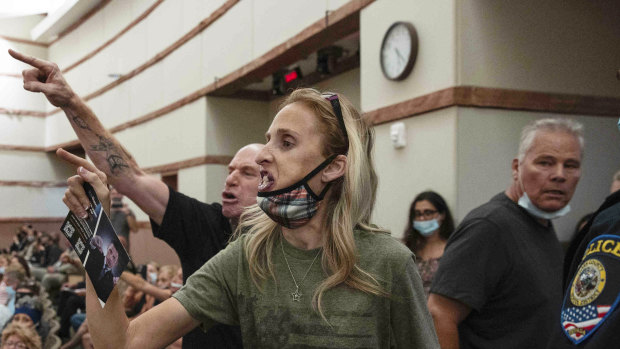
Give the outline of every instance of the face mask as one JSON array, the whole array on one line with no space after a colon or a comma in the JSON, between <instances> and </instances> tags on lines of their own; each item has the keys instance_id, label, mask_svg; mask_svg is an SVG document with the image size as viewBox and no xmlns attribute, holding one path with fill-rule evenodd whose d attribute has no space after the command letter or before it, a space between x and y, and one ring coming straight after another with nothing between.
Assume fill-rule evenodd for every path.
<instances>
[{"instance_id":1,"label":"face mask","mask_svg":"<svg viewBox=\"0 0 620 349\"><path fill-rule=\"evenodd\" d=\"M176 283L172 282L171 284L171 288L180 289L183 285L179 283Z\"/></svg>"},{"instance_id":2,"label":"face mask","mask_svg":"<svg viewBox=\"0 0 620 349\"><path fill-rule=\"evenodd\" d=\"M547 212L540 209L533 204L530 199L528 195L524 192L523 196L518 200L518 205L524 208L527 212L536 217L549 220L553 219L558 218L567 214L570 210L570 206L568 204L561 209L556 211L551 212Z\"/></svg>"},{"instance_id":3,"label":"face mask","mask_svg":"<svg viewBox=\"0 0 620 349\"><path fill-rule=\"evenodd\" d=\"M436 218L431 220L423 221L414 221L413 224L414 229L416 229L422 236L427 237L431 235L437 230L438 230L440 226Z\"/></svg>"},{"instance_id":4,"label":"face mask","mask_svg":"<svg viewBox=\"0 0 620 349\"><path fill-rule=\"evenodd\" d=\"M7 307L10 311L12 315L13 314L15 310L16 291L14 290L12 286L8 286L7 285L6 290L9 296L9 301L7 305Z\"/></svg>"},{"instance_id":5,"label":"face mask","mask_svg":"<svg viewBox=\"0 0 620 349\"><path fill-rule=\"evenodd\" d=\"M331 183L328 183L319 195L316 195L310 188L307 182L332 162L336 155L332 155L324 161L312 171L298 182L286 188L269 192L259 192L257 195L257 202L260 208L274 221L280 225L290 229L297 228L306 224L317 212L320 202L329 188Z\"/></svg>"},{"instance_id":6,"label":"face mask","mask_svg":"<svg viewBox=\"0 0 620 349\"><path fill-rule=\"evenodd\" d=\"M149 279L151 284L155 284L157 280L158 274L156 272L153 272L149 273Z\"/></svg>"},{"instance_id":7,"label":"face mask","mask_svg":"<svg viewBox=\"0 0 620 349\"><path fill-rule=\"evenodd\" d=\"M5 272L5 267L0 267L0 274L4 274Z\"/></svg>"}]
</instances>

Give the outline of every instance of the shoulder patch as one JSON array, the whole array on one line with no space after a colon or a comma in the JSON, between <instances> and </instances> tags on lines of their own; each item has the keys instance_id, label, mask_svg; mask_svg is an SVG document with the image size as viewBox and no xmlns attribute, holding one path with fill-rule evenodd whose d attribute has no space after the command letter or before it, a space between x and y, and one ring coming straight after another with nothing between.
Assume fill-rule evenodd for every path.
<instances>
[{"instance_id":1,"label":"shoulder patch","mask_svg":"<svg viewBox=\"0 0 620 349\"><path fill-rule=\"evenodd\" d=\"M578 344L593 334L603 323L617 306L620 300L620 236L612 235L602 235L590 241L577 271L574 276L566 293L561 312L561 323L564 333L573 343ZM612 282L608 282L608 278L612 278Z\"/></svg>"}]
</instances>

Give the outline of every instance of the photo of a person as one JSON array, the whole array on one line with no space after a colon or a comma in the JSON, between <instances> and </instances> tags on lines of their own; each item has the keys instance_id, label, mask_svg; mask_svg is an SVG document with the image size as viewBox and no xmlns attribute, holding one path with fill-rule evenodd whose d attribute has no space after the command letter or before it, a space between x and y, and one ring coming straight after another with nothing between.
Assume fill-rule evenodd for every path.
<instances>
[{"instance_id":1,"label":"photo of a person","mask_svg":"<svg viewBox=\"0 0 620 349\"><path fill-rule=\"evenodd\" d=\"M123 268L118 268L119 264L119 251L122 247L118 239L110 239L107 241L104 240L105 236L94 235L91 239L89 246L89 254L87 258L85 267L97 292L98 297L102 302L106 302L109 295L118 281Z\"/></svg>"}]
</instances>

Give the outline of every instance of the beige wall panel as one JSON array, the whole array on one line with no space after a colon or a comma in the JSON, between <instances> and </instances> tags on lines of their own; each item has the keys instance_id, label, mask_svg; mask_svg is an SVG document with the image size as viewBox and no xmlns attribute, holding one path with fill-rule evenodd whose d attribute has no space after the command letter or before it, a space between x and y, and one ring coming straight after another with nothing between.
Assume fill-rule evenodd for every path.
<instances>
[{"instance_id":1,"label":"beige wall panel","mask_svg":"<svg viewBox=\"0 0 620 349\"><path fill-rule=\"evenodd\" d=\"M0 151L0 162L2 165L0 171L0 180L11 181L63 181L76 173L73 167L56 158L56 155L51 153L20 151Z\"/></svg>"},{"instance_id":2,"label":"beige wall panel","mask_svg":"<svg viewBox=\"0 0 620 349\"><path fill-rule=\"evenodd\" d=\"M0 144L11 145L38 146L40 147L45 146L45 119L36 117L22 116L12 116L4 114L0 114Z\"/></svg>"},{"instance_id":3,"label":"beige wall panel","mask_svg":"<svg viewBox=\"0 0 620 349\"><path fill-rule=\"evenodd\" d=\"M406 126L407 144L405 148L397 149L393 148L390 138L390 131L391 123L376 126L375 157L375 165L379 180L379 185L373 219L376 224L391 230L393 236L401 238L407 223L409 206L417 194L426 190L433 190L441 194L446 200L450 208L454 208L456 201L456 131L457 125L455 108L448 108L423 115L403 120Z\"/></svg>"},{"instance_id":4,"label":"beige wall panel","mask_svg":"<svg viewBox=\"0 0 620 349\"><path fill-rule=\"evenodd\" d=\"M88 62L77 66L73 69L63 75L65 79L69 84L75 93L81 96L85 96L91 92L93 87L91 81L93 80L93 76L96 75L102 74L102 68L89 64L92 62Z\"/></svg>"},{"instance_id":5,"label":"beige wall panel","mask_svg":"<svg viewBox=\"0 0 620 349\"><path fill-rule=\"evenodd\" d=\"M203 202L209 203L216 202L221 203L221 193L224 187L225 180L227 175L227 167L223 165L204 165L181 170L178 174L178 184L179 191L187 195Z\"/></svg>"},{"instance_id":6,"label":"beige wall panel","mask_svg":"<svg viewBox=\"0 0 620 349\"><path fill-rule=\"evenodd\" d=\"M253 15L252 22L249 22L245 25L252 25L252 33L245 34L253 36L254 57L259 57L276 46L283 43L314 22L319 19L324 18L326 9L324 1L288 0L290 1L268 0L263 0L257 1L252 1L253 7Z\"/></svg>"},{"instance_id":7,"label":"beige wall panel","mask_svg":"<svg viewBox=\"0 0 620 349\"><path fill-rule=\"evenodd\" d=\"M241 1L229 10L225 15L221 17L209 27L201 33L203 69L202 84L206 85L214 82L216 77L220 78L234 71L250 61L253 55L252 46L251 19L252 21L252 1Z\"/></svg>"},{"instance_id":8,"label":"beige wall panel","mask_svg":"<svg viewBox=\"0 0 620 349\"><path fill-rule=\"evenodd\" d=\"M0 207L3 207L0 211L0 217L63 217L69 212L62 200L66 188L43 188L21 187L0 187Z\"/></svg>"},{"instance_id":9,"label":"beige wall panel","mask_svg":"<svg viewBox=\"0 0 620 349\"><path fill-rule=\"evenodd\" d=\"M7 36L31 40L30 30L38 24L45 16L43 15L28 15L30 16L8 17L3 17L0 23L0 33Z\"/></svg>"},{"instance_id":10,"label":"beige wall panel","mask_svg":"<svg viewBox=\"0 0 620 349\"><path fill-rule=\"evenodd\" d=\"M516 156L521 128L534 119L546 117L566 117L561 115L485 109L459 108L458 127L458 200L456 214L459 221L472 209L487 201L494 195L506 189L511 181L511 161ZM608 193L613 173L620 168L620 152L614 150L620 149L620 133L616 127L617 119L611 118L587 116L577 116L573 118L585 125L585 155L582 165L582 176L571 204L572 210L568 215L554 221L556 230L561 240L568 240L577 221L585 214L596 210Z\"/></svg>"},{"instance_id":11,"label":"beige wall panel","mask_svg":"<svg viewBox=\"0 0 620 349\"><path fill-rule=\"evenodd\" d=\"M188 32L199 23L204 19L208 17L211 13L221 6L226 0L212 0L208 1L200 0L184 0L182 3L183 10L182 17L183 19L181 24L182 32L184 33Z\"/></svg>"},{"instance_id":12,"label":"beige wall panel","mask_svg":"<svg viewBox=\"0 0 620 349\"><path fill-rule=\"evenodd\" d=\"M455 4L452 0L422 1L391 0L393 1L377 1L362 10L361 17L361 90L362 110L367 111L390 105L455 85L456 80L455 31ZM383 37L389 26L397 21L409 21L416 27L419 39L419 50L415 65L411 73L405 80L398 82L390 81L383 76L380 65L380 50Z\"/></svg>"},{"instance_id":13,"label":"beige wall panel","mask_svg":"<svg viewBox=\"0 0 620 349\"><path fill-rule=\"evenodd\" d=\"M360 96L360 70L359 68L344 73L330 79L318 83L315 87L321 91L327 91L342 94L359 110L361 105Z\"/></svg>"},{"instance_id":14,"label":"beige wall panel","mask_svg":"<svg viewBox=\"0 0 620 349\"><path fill-rule=\"evenodd\" d=\"M137 1L132 1L114 0L104 7L102 11L104 24L103 33L103 39L106 41L115 36L133 20L136 19L132 12L132 8Z\"/></svg>"},{"instance_id":15,"label":"beige wall panel","mask_svg":"<svg viewBox=\"0 0 620 349\"><path fill-rule=\"evenodd\" d=\"M128 92L131 86L127 84L122 84L109 91L105 94L89 101L88 103L107 129L134 119L139 115L132 115L130 112L130 104L134 99L132 94Z\"/></svg>"},{"instance_id":16,"label":"beige wall panel","mask_svg":"<svg viewBox=\"0 0 620 349\"><path fill-rule=\"evenodd\" d=\"M64 68L78 60L88 52L88 45L93 44L87 40L80 40L80 34L79 29L72 31L58 41L49 46L48 51L48 56L49 60L55 62L59 67Z\"/></svg>"},{"instance_id":17,"label":"beige wall panel","mask_svg":"<svg viewBox=\"0 0 620 349\"><path fill-rule=\"evenodd\" d=\"M206 197L208 183L207 182L207 169L205 165L201 166L193 167L181 170L178 173L178 190L186 195L203 202L207 202L207 195Z\"/></svg>"},{"instance_id":18,"label":"beige wall panel","mask_svg":"<svg viewBox=\"0 0 620 349\"><path fill-rule=\"evenodd\" d=\"M162 62L163 68L163 81L164 97L167 101L172 102L180 99L203 87L201 79L202 75L202 58L201 41L199 37L195 37L170 55Z\"/></svg>"},{"instance_id":19,"label":"beige wall panel","mask_svg":"<svg viewBox=\"0 0 620 349\"><path fill-rule=\"evenodd\" d=\"M234 155L238 149L247 144L256 142L260 143L264 143L265 139L264 135L270 123L269 104L265 102L248 101L223 98L207 97L207 129L206 131L207 153L214 155Z\"/></svg>"},{"instance_id":20,"label":"beige wall panel","mask_svg":"<svg viewBox=\"0 0 620 349\"><path fill-rule=\"evenodd\" d=\"M152 57L163 50L185 34L182 30L182 11L183 7L181 3L177 1L163 1L146 19L142 24L146 26L147 30L147 53L148 57Z\"/></svg>"},{"instance_id":21,"label":"beige wall panel","mask_svg":"<svg viewBox=\"0 0 620 349\"><path fill-rule=\"evenodd\" d=\"M557 2L523 1L460 0L461 11L458 30L460 43L461 66L459 84L564 93L617 96L620 91L620 86L614 76L620 61L620 27L618 23L620 8L617 1L590 1L568 0L559 6Z\"/></svg>"},{"instance_id":22,"label":"beige wall panel","mask_svg":"<svg viewBox=\"0 0 620 349\"><path fill-rule=\"evenodd\" d=\"M153 56L148 56L148 46L147 42L148 28L144 20L127 32L107 48L111 60L109 69L114 70L105 74L114 73L125 74L143 64ZM147 73L147 71L140 73L143 74ZM97 86L98 89L103 86Z\"/></svg>"},{"instance_id":23,"label":"beige wall panel","mask_svg":"<svg viewBox=\"0 0 620 349\"><path fill-rule=\"evenodd\" d=\"M172 102L164 97L164 84L162 83L163 69L163 65L159 63L152 66L144 72L124 83L128 85L128 91L131 97L130 102L130 112L133 119L158 109ZM105 99L110 98L106 96Z\"/></svg>"},{"instance_id":24,"label":"beige wall panel","mask_svg":"<svg viewBox=\"0 0 620 349\"><path fill-rule=\"evenodd\" d=\"M5 73L21 74L22 70L27 69L31 66L26 65L26 64L12 58L8 53L8 49L12 49L27 54L46 59L48 50L44 47L9 41L4 39L0 38L0 72ZM0 32L1 35L9 35L2 32Z\"/></svg>"},{"instance_id":25,"label":"beige wall panel","mask_svg":"<svg viewBox=\"0 0 620 349\"><path fill-rule=\"evenodd\" d=\"M54 145L70 141L77 139L73 130L64 113L63 112L59 112L45 118L45 145L48 146Z\"/></svg>"},{"instance_id":26,"label":"beige wall panel","mask_svg":"<svg viewBox=\"0 0 620 349\"><path fill-rule=\"evenodd\" d=\"M153 5L157 0L133 0L131 1L132 9L132 18L136 18L146 11L149 7ZM178 0L173 0L173 2L178 2ZM124 0L114 0L117 1L126 1Z\"/></svg>"},{"instance_id":27,"label":"beige wall panel","mask_svg":"<svg viewBox=\"0 0 620 349\"><path fill-rule=\"evenodd\" d=\"M207 182L206 191L206 200L205 202L209 203L216 202L221 203L221 196L225 185L225 181L227 177L228 173L227 165L206 165L207 177L206 184Z\"/></svg>"},{"instance_id":28,"label":"beige wall panel","mask_svg":"<svg viewBox=\"0 0 620 349\"><path fill-rule=\"evenodd\" d=\"M136 159L141 167L148 167L167 164L196 157L205 155L207 147L205 138L206 120L205 103L203 98L194 102L150 122L133 127L120 132L115 135L120 141Z\"/></svg>"},{"instance_id":29,"label":"beige wall panel","mask_svg":"<svg viewBox=\"0 0 620 349\"><path fill-rule=\"evenodd\" d=\"M347 3L351 1L349 0L326 0L327 6L327 10L332 11L336 10Z\"/></svg>"},{"instance_id":30,"label":"beige wall panel","mask_svg":"<svg viewBox=\"0 0 620 349\"><path fill-rule=\"evenodd\" d=\"M0 98L0 107L10 109L21 109L31 111L35 111L44 112L46 109L46 98L41 94L28 92L23 89L23 82L21 78L6 77L0 77L0 91L2 91Z\"/></svg>"}]
</instances>

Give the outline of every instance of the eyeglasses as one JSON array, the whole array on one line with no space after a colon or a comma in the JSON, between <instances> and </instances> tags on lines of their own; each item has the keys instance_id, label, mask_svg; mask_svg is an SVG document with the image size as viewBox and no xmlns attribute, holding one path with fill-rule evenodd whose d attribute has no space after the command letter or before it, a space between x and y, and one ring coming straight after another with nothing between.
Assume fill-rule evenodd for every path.
<instances>
[{"instance_id":1,"label":"eyeglasses","mask_svg":"<svg viewBox=\"0 0 620 349\"><path fill-rule=\"evenodd\" d=\"M337 117L339 125L344 135L345 141L348 148L348 135L345 126L342 114L342 112L339 100L337 94L330 93L326 93L322 96L330 102L335 113Z\"/></svg>"},{"instance_id":2,"label":"eyeglasses","mask_svg":"<svg viewBox=\"0 0 620 349\"><path fill-rule=\"evenodd\" d=\"M20 341L8 341L2 344L2 348L12 348L23 349L27 349L27 345Z\"/></svg>"},{"instance_id":3,"label":"eyeglasses","mask_svg":"<svg viewBox=\"0 0 620 349\"><path fill-rule=\"evenodd\" d=\"M414 213L414 216L416 219L421 218L427 218L425 219L431 218L439 211L435 210L431 210L417 211L417 209Z\"/></svg>"}]
</instances>

